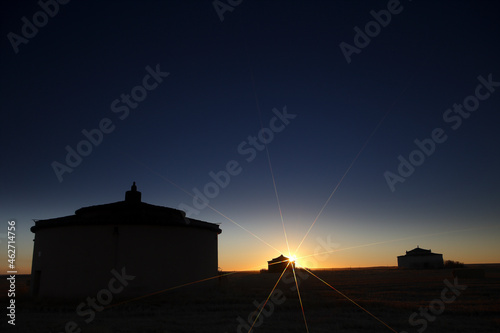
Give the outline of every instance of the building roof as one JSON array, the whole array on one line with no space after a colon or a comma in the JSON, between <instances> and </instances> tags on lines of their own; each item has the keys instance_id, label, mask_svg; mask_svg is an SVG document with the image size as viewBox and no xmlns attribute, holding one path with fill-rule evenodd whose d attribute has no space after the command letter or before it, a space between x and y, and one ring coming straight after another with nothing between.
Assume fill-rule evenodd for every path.
<instances>
[{"instance_id":1,"label":"building roof","mask_svg":"<svg viewBox=\"0 0 500 333\"><path fill-rule=\"evenodd\" d=\"M31 227L31 231L34 233L41 229L65 226L88 225L152 225L179 226L212 230L219 234L222 232L219 225L194 219L187 218L184 211L166 207L141 202L141 192L138 192L134 181L130 191L126 191L125 200L113 203L84 207L76 210L74 215L56 218L35 221L35 226Z\"/></svg>"},{"instance_id":2,"label":"building roof","mask_svg":"<svg viewBox=\"0 0 500 333\"><path fill-rule=\"evenodd\" d=\"M442 254L432 253L430 249L425 249L419 248L418 244L416 249L415 247L413 250L408 251L407 250L405 255L398 257L411 256L427 256L440 255Z\"/></svg>"},{"instance_id":3,"label":"building roof","mask_svg":"<svg viewBox=\"0 0 500 333\"><path fill-rule=\"evenodd\" d=\"M286 257L281 254L280 256L273 259L269 261L268 262L268 263L272 263L287 262L289 261L289 258Z\"/></svg>"}]
</instances>

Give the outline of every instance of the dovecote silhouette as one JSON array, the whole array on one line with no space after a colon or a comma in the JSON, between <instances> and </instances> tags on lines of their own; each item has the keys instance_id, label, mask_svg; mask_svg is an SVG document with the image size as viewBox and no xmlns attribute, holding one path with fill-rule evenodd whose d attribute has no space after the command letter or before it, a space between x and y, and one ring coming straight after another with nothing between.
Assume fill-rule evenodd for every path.
<instances>
[{"instance_id":1,"label":"dovecote silhouette","mask_svg":"<svg viewBox=\"0 0 500 333\"><path fill-rule=\"evenodd\" d=\"M32 268L31 292L33 296L65 298L90 296L107 287L115 274L126 271L127 276L134 276L120 292L120 297L141 295L216 276L218 272L218 235L222 232L218 224L187 218L184 211L141 202L141 193L134 182L130 190L126 192L124 201L81 208L75 211L74 215L43 220L37 220L31 230L35 235Z\"/></svg>"}]
</instances>

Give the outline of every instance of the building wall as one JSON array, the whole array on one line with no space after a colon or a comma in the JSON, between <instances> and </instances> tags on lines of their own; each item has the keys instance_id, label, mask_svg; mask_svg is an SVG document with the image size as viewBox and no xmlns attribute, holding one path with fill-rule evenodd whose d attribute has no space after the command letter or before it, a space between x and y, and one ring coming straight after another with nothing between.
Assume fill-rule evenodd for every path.
<instances>
[{"instance_id":1,"label":"building wall","mask_svg":"<svg viewBox=\"0 0 500 333\"><path fill-rule=\"evenodd\" d=\"M273 264L268 264L268 272L273 273L282 273L285 269L286 268L288 263L286 262L279 262L281 263Z\"/></svg>"},{"instance_id":2,"label":"building wall","mask_svg":"<svg viewBox=\"0 0 500 333\"><path fill-rule=\"evenodd\" d=\"M88 295L103 288L111 277L112 262L113 254L112 249L102 246L110 241L106 228L102 226L88 227L68 227L41 229L36 232L34 245L31 288L34 293L41 296L65 297L69 295Z\"/></svg>"},{"instance_id":3,"label":"building wall","mask_svg":"<svg viewBox=\"0 0 500 333\"><path fill-rule=\"evenodd\" d=\"M115 276L110 272L114 269L120 273L124 267L126 274L135 276L118 296L124 297L141 295L216 276L218 268L217 233L206 229L178 226L97 225L93 226L68 226L38 230L35 235L32 272L32 292L38 296L61 297L85 297L95 295L100 289L107 288L109 281Z\"/></svg>"},{"instance_id":4,"label":"building wall","mask_svg":"<svg viewBox=\"0 0 500 333\"><path fill-rule=\"evenodd\" d=\"M434 254L436 255L418 256L398 256L398 267L403 268L416 268L414 269L423 268L443 268L443 256L440 254Z\"/></svg>"}]
</instances>

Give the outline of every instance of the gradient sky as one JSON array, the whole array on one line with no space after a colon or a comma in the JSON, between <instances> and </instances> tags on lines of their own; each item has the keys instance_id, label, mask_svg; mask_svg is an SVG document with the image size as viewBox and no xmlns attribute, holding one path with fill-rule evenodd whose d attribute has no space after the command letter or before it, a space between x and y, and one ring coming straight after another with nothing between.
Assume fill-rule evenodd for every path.
<instances>
[{"instance_id":1,"label":"gradient sky","mask_svg":"<svg viewBox=\"0 0 500 333\"><path fill-rule=\"evenodd\" d=\"M387 10L388 1L244 1L219 17L211 1L72 1L62 6L27 43L19 44L17 54L8 38L10 32L22 35L23 16L32 22L34 14L41 10L36 1L10 2L2 8L1 95L2 110L0 182L1 269L6 270L5 235L9 218L17 220L18 271L30 273L34 220L70 215L80 207L124 200L124 193L135 180L144 202L176 208L183 204L192 206L194 187L202 191L211 180L209 173L224 170L228 162L236 161L242 170L208 203L212 206L189 216L222 225L219 241L219 266L226 271L265 268L267 260L288 252L280 215L281 210L291 252L304 240L295 256L308 256L297 263L312 267L396 266L396 257L417 246L444 254L444 258L469 263L500 263L500 158L499 153L500 87L496 88L456 130L443 117L446 111L475 93L479 76L500 82L498 35L500 31L500 5L494 1L446 1L442 2L402 1L389 22L347 61L339 45L343 42L353 45L357 26L364 32L366 24L375 19L369 12ZM386 171L397 173L400 155L406 158L417 148L413 140L429 139L434 128L442 128L448 138L392 192L383 176ZM106 117L115 127L71 173L64 173L60 183L51 163L65 163L66 145L76 149L77 144ZM148 68L170 73L128 114L113 111L112 102L142 83ZM249 162L250 153L240 154L238 146L270 125L275 109L282 113L284 108L295 117ZM309 255L335 250L339 251L314 257ZM125 102L118 101L115 107L125 107Z\"/></svg>"}]
</instances>

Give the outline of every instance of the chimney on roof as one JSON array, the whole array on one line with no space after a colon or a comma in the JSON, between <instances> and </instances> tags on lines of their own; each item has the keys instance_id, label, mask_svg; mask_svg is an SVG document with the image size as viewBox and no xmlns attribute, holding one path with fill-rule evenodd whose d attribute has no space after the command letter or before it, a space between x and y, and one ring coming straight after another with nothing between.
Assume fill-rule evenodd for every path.
<instances>
[{"instance_id":1,"label":"chimney on roof","mask_svg":"<svg viewBox=\"0 0 500 333\"><path fill-rule=\"evenodd\" d=\"M125 197L125 201L131 203L140 203L141 201L141 192L137 191L137 187L135 181L134 181L132 187L131 185L131 190L126 192Z\"/></svg>"}]
</instances>

